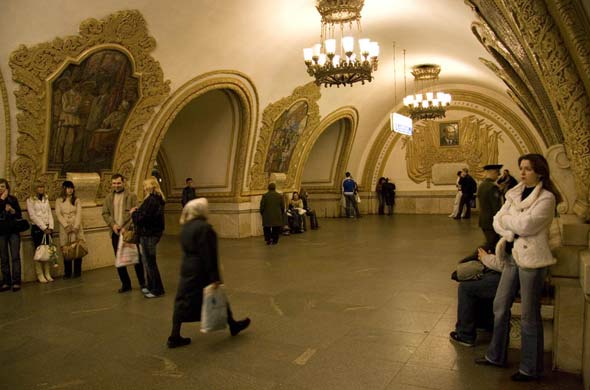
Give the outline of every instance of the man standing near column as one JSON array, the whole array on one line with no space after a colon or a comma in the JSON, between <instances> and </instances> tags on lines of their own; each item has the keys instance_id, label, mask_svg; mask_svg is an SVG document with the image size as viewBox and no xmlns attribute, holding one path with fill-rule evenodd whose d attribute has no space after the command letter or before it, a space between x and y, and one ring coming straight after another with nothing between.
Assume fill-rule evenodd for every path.
<instances>
[{"instance_id":1,"label":"man standing near column","mask_svg":"<svg viewBox=\"0 0 590 390\"><path fill-rule=\"evenodd\" d=\"M479 202L479 226L482 230L486 241L485 248L494 248L499 239L499 235L495 231L493 227L493 217L500 209L502 205L500 189L495 183L499 176L502 165L495 165L491 164L483 167L485 174L484 180L480 183L477 195Z\"/></svg>"},{"instance_id":2,"label":"man standing near column","mask_svg":"<svg viewBox=\"0 0 590 390\"><path fill-rule=\"evenodd\" d=\"M116 173L111 177L111 183L113 192L109 193L105 198L103 206L102 215L104 220L111 229L111 235L112 245L116 256L120 236L123 228L128 228L131 223L130 209L138 207L138 202L136 194L126 190L124 177L120 174ZM117 292L122 293L132 290L131 281L128 273L126 267L119 267L117 270L122 286ZM135 265L135 270L141 289L145 289L145 279L143 266L140 258L140 262Z\"/></svg>"},{"instance_id":3,"label":"man standing near column","mask_svg":"<svg viewBox=\"0 0 590 390\"><path fill-rule=\"evenodd\" d=\"M281 229L284 224L284 214L285 208L283 196L276 191L276 184L271 182L268 186L268 192L263 195L260 202L260 213L262 217L264 237L267 245L276 245L278 242Z\"/></svg>"},{"instance_id":4,"label":"man standing near column","mask_svg":"<svg viewBox=\"0 0 590 390\"><path fill-rule=\"evenodd\" d=\"M190 200L195 199L197 198L196 191L193 185L193 181L192 178L188 178L184 181L186 182L186 186L183 190L182 194L181 203L183 208Z\"/></svg>"},{"instance_id":5,"label":"man standing near column","mask_svg":"<svg viewBox=\"0 0 590 390\"><path fill-rule=\"evenodd\" d=\"M463 208L465 205L466 209L465 216L462 218L469 219L471 216L471 205L470 203L474 196L477 190L477 185L474 179L468 174L468 169L463 167L461 177L459 181L459 185L461 189L462 194L460 202L458 214L454 219L460 219L462 214Z\"/></svg>"}]
</instances>

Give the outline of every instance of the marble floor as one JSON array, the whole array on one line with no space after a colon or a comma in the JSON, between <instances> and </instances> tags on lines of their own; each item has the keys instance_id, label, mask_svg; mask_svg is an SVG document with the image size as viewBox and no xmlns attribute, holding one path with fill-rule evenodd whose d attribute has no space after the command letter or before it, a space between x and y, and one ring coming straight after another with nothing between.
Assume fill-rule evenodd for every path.
<instances>
[{"instance_id":1,"label":"marble floor","mask_svg":"<svg viewBox=\"0 0 590 390\"><path fill-rule=\"evenodd\" d=\"M447 338L455 323L457 284L448 278L456 261L482 240L476 220L455 221L443 216L396 215L392 217L367 216L359 220L323 219L319 230L282 238L277 246L267 247L261 237L236 240L220 239L220 252L227 291L236 317L251 316L252 326L238 337L231 337L226 331L205 335L199 333L197 323L183 326L183 335L194 339L191 345L171 351L166 347L179 268L180 249L176 237L165 236L158 248L158 260L167 292L163 298L146 300L139 291L133 274L134 291L117 295L119 284L114 267L84 272L82 279L58 280L51 284L26 284L20 293L0 293L0 389L277 389L287 390L308 389L582 389L581 377L551 371L551 354L546 354L546 376L540 383L518 384L510 382L509 376L518 368L518 350L511 350L508 369L475 366L473 360L484 353L486 345L484 337L475 348L456 346Z\"/></svg>"}]
</instances>

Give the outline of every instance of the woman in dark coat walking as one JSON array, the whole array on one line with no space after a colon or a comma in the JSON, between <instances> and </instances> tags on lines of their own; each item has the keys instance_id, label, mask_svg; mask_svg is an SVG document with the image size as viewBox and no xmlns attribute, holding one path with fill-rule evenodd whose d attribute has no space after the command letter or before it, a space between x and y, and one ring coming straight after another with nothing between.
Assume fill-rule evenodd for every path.
<instances>
[{"instance_id":1,"label":"woman in dark coat walking","mask_svg":"<svg viewBox=\"0 0 590 390\"><path fill-rule=\"evenodd\" d=\"M183 253L178 291L175 300L172 330L167 342L168 348L174 348L189 344L192 339L181 337L180 330L183 322L196 322L201 320L201 309L203 298L203 289L212 284L217 288L222 283L218 265L217 236L211 225L206 220L208 212L208 201L204 198L199 198L190 201L183 209L180 222L183 226L180 239ZM228 324L233 337L250 325L250 318L239 321L235 321L228 304Z\"/></svg>"}]
</instances>

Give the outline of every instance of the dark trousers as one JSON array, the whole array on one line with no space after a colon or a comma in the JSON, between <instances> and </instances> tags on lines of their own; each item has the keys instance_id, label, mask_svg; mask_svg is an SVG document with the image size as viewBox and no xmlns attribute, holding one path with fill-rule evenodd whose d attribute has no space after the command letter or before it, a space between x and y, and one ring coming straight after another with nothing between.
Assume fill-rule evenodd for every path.
<instances>
[{"instance_id":1,"label":"dark trousers","mask_svg":"<svg viewBox=\"0 0 590 390\"><path fill-rule=\"evenodd\" d=\"M72 264L74 269L73 276L75 277L81 277L82 258L76 258L78 259L70 260L64 260L64 277L68 278L72 276Z\"/></svg>"},{"instance_id":2,"label":"dark trousers","mask_svg":"<svg viewBox=\"0 0 590 390\"><path fill-rule=\"evenodd\" d=\"M128 273L126 267L118 267L117 271L123 287L125 289L131 288L131 281ZM140 256L140 261L134 266L138 281L141 287L145 287L145 281L144 270L141 257ZM112 237L112 245L116 256L120 236L112 232L111 239Z\"/></svg>"},{"instance_id":3,"label":"dark trousers","mask_svg":"<svg viewBox=\"0 0 590 390\"><path fill-rule=\"evenodd\" d=\"M20 236L18 232L6 235L0 235L0 258L1 270L3 277L3 284L8 285L16 284L20 285L21 281L21 273L20 248ZM10 268L12 263L12 269Z\"/></svg>"},{"instance_id":4,"label":"dark trousers","mask_svg":"<svg viewBox=\"0 0 590 390\"><path fill-rule=\"evenodd\" d=\"M493 229L489 230L490 229L483 229L482 227L482 231L485 237L486 242L485 243L485 250L492 251L494 251L497 243L499 241L500 237Z\"/></svg>"},{"instance_id":5,"label":"dark trousers","mask_svg":"<svg viewBox=\"0 0 590 390\"><path fill-rule=\"evenodd\" d=\"M160 236L142 236L140 239L140 245L142 256L142 258L145 262L147 278L147 287L150 292L155 295L161 295L165 293L156 260L156 246L160 239Z\"/></svg>"},{"instance_id":6,"label":"dark trousers","mask_svg":"<svg viewBox=\"0 0 590 390\"><path fill-rule=\"evenodd\" d=\"M501 274L494 271L483 273L482 279L478 280L460 282L458 289L458 305L457 314L456 331L461 339L471 342L474 342L476 338L476 328L492 329L494 317L493 314L493 302L500 279Z\"/></svg>"},{"instance_id":7,"label":"dark trousers","mask_svg":"<svg viewBox=\"0 0 590 390\"><path fill-rule=\"evenodd\" d=\"M313 230L318 228L319 226L317 218L317 216L314 210L308 209L307 212L308 217L309 215L310 223L310 228Z\"/></svg>"},{"instance_id":8,"label":"dark trousers","mask_svg":"<svg viewBox=\"0 0 590 390\"><path fill-rule=\"evenodd\" d=\"M463 209L464 205L466 207L466 211L464 216L462 217L465 218L470 218L471 216L471 203L470 203L472 196L471 194L462 194L461 196L458 213L457 214L457 218L460 218L462 214Z\"/></svg>"},{"instance_id":9,"label":"dark trousers","mask_svg":"<svg viewBox=\"0 0 590 390\"><path fill-rule=\"evenodd\" d=\"M384 214L385 198L384 194L381 192L377 192L378 206L378 213L379 215L383 215Z\"/></svg>"},{"instance_id":10,"label":"dark trousers","mask_svg":"<svg viewBox=\"0 0 590 390\"><path fill-rule=\"evenodd\" d=\"M281 226L264 226L263 229L265 241L268 243L278 243L279 238L281 230L282 230Z\"/></svg>"}]
</instances>

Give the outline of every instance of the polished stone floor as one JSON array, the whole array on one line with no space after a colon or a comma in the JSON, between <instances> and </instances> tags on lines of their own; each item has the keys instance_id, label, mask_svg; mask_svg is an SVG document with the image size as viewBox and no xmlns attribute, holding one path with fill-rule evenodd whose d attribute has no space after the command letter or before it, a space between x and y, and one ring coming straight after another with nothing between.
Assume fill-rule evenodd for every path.
<instances>
[{"instance_id":1,"label":"polished stone floor","mask_svg":"<svg viewBox=\"0 0 590 390\"><path fill-rule=\"evenodd\" d=\"M485 339L475 348L456 346L447 339L455 321L457 284L448 278L457 260L482 240L475 220L453 221L444 216L396 215L392 217L369 216L359 220L337 219L320 220L321 230L282 238L277 246L267 247L261 237L241 240L220 240L220 251L228 294L236 317L252 317L252 327L235 338L224 332L205 335L199 334L198 324L185 324L182 335L193 338L192 345L174 350L166 348L179 265L179 246L175 237L166 236L158 247L158 260L167 292L164 298L146 300L135 287L131 293L117 295L118 281L114 268L85 272L80 280L58 280L50 285L27 284L20 293L0 293L0 389L287 389L582 389L580 377L551 371L550 353L546 355L547 376L538 384L512 384L508 378L518 367L518 350L511 351L509 369L476 366L472 360L485 352Z\"/></svg>"}]
</instances>

